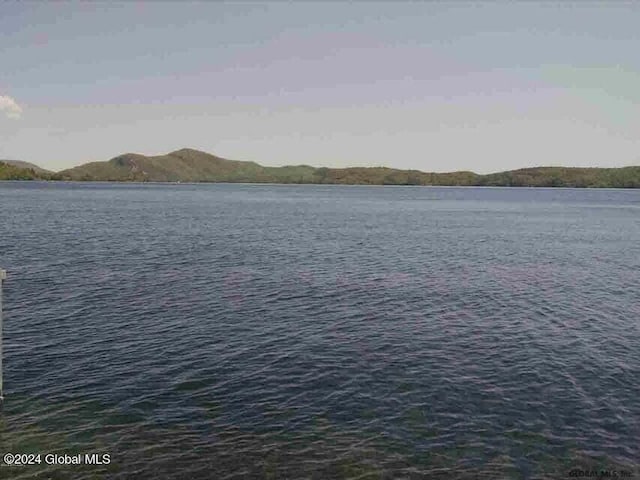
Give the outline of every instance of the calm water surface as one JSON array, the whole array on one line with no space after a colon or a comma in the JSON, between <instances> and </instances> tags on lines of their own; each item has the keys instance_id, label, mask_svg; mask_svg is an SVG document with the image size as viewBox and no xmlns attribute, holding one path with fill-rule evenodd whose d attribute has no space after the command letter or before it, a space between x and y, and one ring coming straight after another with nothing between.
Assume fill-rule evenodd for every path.
<instances>
[{"instance_id":1,"label":"calm water surface","mask_svg":"<svg viewBox=\"0 0 640 480\"><path fill-rule=\"evenodd\" d=\"M487 189L246 185L133 185L38 183L0 183L0 265L10 272L5 287L5 405L0 417L0 452L110 453L110 466L0 466L0 478L568 478L573 468L618 470L640 477L640 191L624 190Z\"/></svg>"}]
</instances>

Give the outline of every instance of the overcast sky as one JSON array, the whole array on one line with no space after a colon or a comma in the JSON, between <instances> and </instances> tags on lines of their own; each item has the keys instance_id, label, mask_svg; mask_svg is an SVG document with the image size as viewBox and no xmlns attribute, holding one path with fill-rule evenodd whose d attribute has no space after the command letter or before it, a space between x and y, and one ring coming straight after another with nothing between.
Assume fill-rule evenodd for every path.
<instances>
[{"instance_id":1,"label":"overcast sky","mask_svg":"<svg viewBox=\"0 0 640 480\"><path fill-rule=\"evenodd\" d=\"M334 167L376 165L432 171L473 170L481 173L536 165L621 166L640 163L640 2L542 2L538 3L380 2L173 3L161 2L92 3L0 2L0 158L27 160L55 170L126 153L159 154L189 146L228 158L255 161L266 165L305 164Z\"/></svg>"}]
</instances>

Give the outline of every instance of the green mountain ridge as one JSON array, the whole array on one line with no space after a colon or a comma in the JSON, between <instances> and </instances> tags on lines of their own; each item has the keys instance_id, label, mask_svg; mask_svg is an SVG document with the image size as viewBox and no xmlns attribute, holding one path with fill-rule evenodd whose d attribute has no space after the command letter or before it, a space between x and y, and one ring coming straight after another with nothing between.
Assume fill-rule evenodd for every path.
<instances>
[{"instance_id":1,"label":"green mountain ridge","mask_svg":"<svg viewBox=\"0 0 640 480\"><path fill-rule=\"evenodd\" d=\"M35 171L35 172L51 174L53 172L40 167L32 163L27 162L18 160L10 160L0 159L0 162L22 169L31 169Z\"/></svg>"},{"instance_id":2,"label":"green mountain ridge","mask_svg":"<svg viewBox=\"0 0 640 480\"><path fill-rule=\"evenodd\" d=\"M640 166L616 168L546 167L526 168L483 175L468 171L441 173L394 169L385 167L318 168L306 165L275 167L265 167L254 162L231 160L196 150L186 148L163 155L149 156L132 153L123 154L105 162L94 162L53 173L26 162L0 162L0 179L11 180L38 180L144 182L219 182L242 183L328 184L393 185L486 186L563 187L607 188L640 188Z\"/></svg>"}]
</instances>

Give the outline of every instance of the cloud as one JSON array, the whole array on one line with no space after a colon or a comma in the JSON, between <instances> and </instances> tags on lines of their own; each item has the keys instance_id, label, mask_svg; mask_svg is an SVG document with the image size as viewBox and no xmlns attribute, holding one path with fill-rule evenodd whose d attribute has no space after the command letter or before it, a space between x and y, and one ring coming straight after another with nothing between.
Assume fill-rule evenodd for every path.
<instances>
[{"instance_id":1,"label":"cloud","mask_svg":"<svg viewBox=\"0 0 640 480\"><path fill-rule=\"evenodd\" d=\"M18 105L14 99L8 96L0 96L0 112L4 112L8 118L17 119L21 117L22 112L22 108Z\"/></svg>"}]
</instances>

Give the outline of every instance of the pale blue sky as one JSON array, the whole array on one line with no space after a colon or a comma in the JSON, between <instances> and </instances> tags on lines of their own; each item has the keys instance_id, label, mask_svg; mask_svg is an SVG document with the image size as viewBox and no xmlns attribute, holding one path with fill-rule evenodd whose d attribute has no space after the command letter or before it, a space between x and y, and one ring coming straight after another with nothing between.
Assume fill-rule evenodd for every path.
<instances>
[{"instance_id":1,"label":"pale blue sky","mask_svg":"<svg viewBox=\"0 0 640 480\"><path fill-rule=\"evenodd\" d=\"M412 2L335 2L77 3L0 1L0 157L31 161L55 170L90 161L105 160L124 152L158 154L185 147L201 149L224 157L275 165L304 163L319 166L382 165L431 171L471 170L486 172L538 165L613 166L640 164L640 2Z\"/></svg>"}]
</instances>

